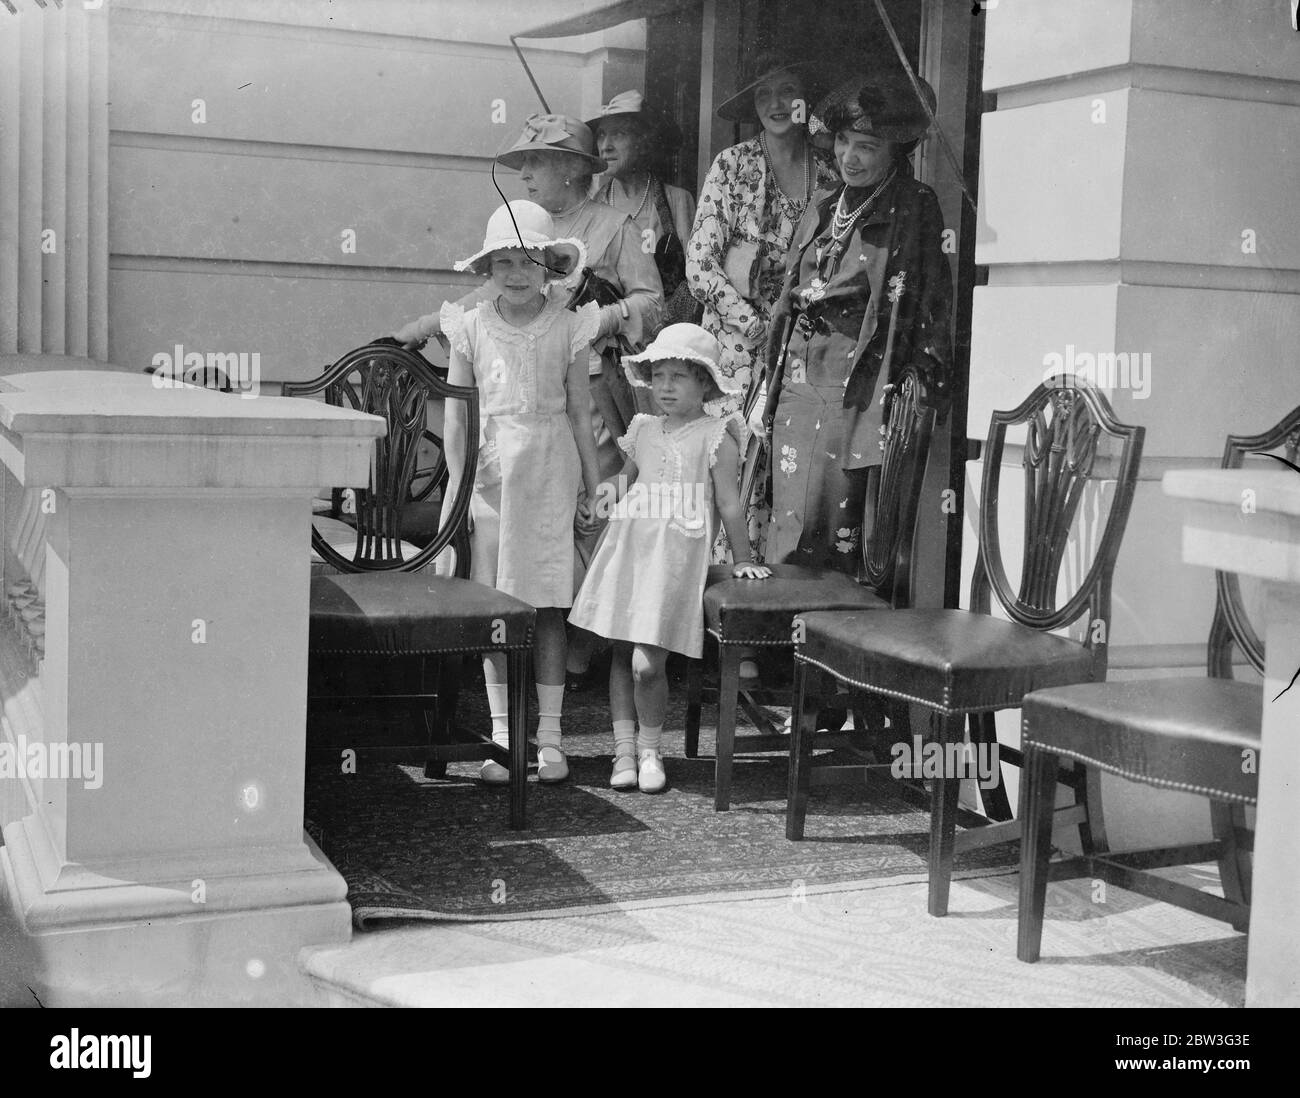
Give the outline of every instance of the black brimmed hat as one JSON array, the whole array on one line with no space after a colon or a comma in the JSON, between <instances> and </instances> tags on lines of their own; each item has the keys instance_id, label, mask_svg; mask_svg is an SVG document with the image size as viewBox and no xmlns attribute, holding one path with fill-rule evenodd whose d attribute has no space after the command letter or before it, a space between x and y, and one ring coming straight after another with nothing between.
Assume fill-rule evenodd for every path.
<instances>
[{"instance_id":1,"label":"black brimmed hat","mask_svg":"<svg viewBox=\"0 0 1300 1098\"><path fill-rule=\"evenodd\" d=\"M884 78L855 78L838 86L815 108L809 123L809 132L817 144L824 146L833 143L835 132L849 130L899 144L918 141L929 129L937 101L934 91L926 81L917 76L917 82L929 106L928 111L919 98L910 80L904 75Z\"/></svg>"},{"instance_id":2,"label":"black brimmed hat","mask_svg":"<svg viewBox=\"0 0 1300 1098\"><path fill-rule=\"evenodd\" d=\"M716 115L729 121L756 124L760 121L754 106L753 97L754 90L761 84L784 72L793 72L804 81L805 99L810 109L821 89L814 90L818 71L822 67L819 63L806 60L791 60L771 52L765 52L758 55L743 78L742 86L716 109Z\"/></svg>"}]
</instances>

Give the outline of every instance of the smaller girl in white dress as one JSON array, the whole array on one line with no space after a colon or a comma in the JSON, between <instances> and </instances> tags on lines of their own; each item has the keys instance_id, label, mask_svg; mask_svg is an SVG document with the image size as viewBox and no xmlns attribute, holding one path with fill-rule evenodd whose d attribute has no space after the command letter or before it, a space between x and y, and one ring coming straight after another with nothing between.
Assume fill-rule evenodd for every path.
<instances>
[{"instance_id":1,"label":"smaller girl in white dress","mask_svg":"<svg viewBox=\"0 0 1300 1098\"><path fill-rule=\"evenodd\" d=\"M547 284L584 265L585 251L579 240L555 240L553 221L544 208L525 200L500 207L489 220L482 250L454 265L490 278L491 296L470 310L448 303L441 309L441 328L451 342L449 383L477 387L480 395L477 475L470 510L470 578L535 606L534 662L538 708L538 780L560 782L569 775L560 733L566 657L565 610L571 606L574 583L574 526L580 488L593 495L600 478L589 414L588 363L591 341L597 337L601 315L594 304L569 312L561 286L548 295ZM507 695L504 654L483 657L494 743L508 746ZM458 404L446 417L444 447L451 486L459 484L465 453L464 408ZM492 784L509 782L508 769L490 759L483 763L479 777ZM451 491L443 502L444 520L455 500Z\"/></svg>"},{"instance_id":2,"label":"smaller girl in white dress","mask_svg":"<svg viewBox=\"0 0 1300 1098\"><path fill-rule=\"evenodd\" d=\"M723 414L723 405L739 396L717 366L722 352L715 338L696 324L675 324L664 328L645 351L622 360L632 385L651 389L663 416L636 415L619 444L628 455L620 475L599 485L592 510L584 501L578 512L578 528L593 526L607 514L609 520L569 617L571 623L616 642L609 686L615 745L611 787L657 793L667 786L659 745L669 696L665 668L669 651L700 659L703 651L702 601L718 513L733 546L749 546L737 485L743 426L735 413ZM772 572L741 550L732 573L735 578L766 579Z\"/></svg>"}]
</instances>

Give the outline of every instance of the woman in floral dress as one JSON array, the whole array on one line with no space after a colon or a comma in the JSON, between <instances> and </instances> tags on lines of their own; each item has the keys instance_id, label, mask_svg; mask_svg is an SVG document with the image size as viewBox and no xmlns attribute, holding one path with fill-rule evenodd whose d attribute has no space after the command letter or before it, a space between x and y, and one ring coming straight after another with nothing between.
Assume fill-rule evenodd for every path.
<instances>
[{"instance_id":1,"label":"woman in floral dress","mask_svg":"<svg viewBox=\"0 0 1300 1098\"><path fill-rule=\"evenodd\" d=\"M943 407L949 395L952 276L943 247L943 219L933 190L912 178L908 157L929 126L929 116L909 82L856 80L836 90L817 110L810 127L816 136L832 141L842 185L812 202L799 227L787 259L787 276L774 314L768 351L774 380L766 401L772 450L772 515L765 559L855 571L860 557L863 517L881 461L885 394L890 383L908 363L919 367L933 401ZM921 83L933 110L933 91Z\"/></svg>"},{"instance_id":2,"label":"woman in floral dress","mask_svg":"<svg viewBox=\"0 0 1300 1098\"><path fill-rule=\"evenodd\" d=\"M693 294L705 307L701 325L723 345L723 372L741 387L749 386L766 342L770 314L784 280L784 260L797 226L815 191L837 187L839 180L828 157L809 141L806 124L810 110L804 65L791 65L771 55L760 56L753 77L717 110L727 120L762 124L760 135L723 150L714 160L702 188L687 253L687 276Z\"/></svg>"},{"instance_id":3,"label":"woman in floral dress","mask_svg":"<svg viewBox=\"0 0 1300 1098\"><path fill-rule=\"evenodd\" d=\"M769 53L758 56L750 79L718 109L719 116L732 121L761 124L758 136L728 148L717 155L703 184L686 256L686 274L692 293L704 306L701 324L723 347L722 370L740 389L747 391L746 410L762 403L763 360L772 309L784 281L784 260L797 226L814 194L840 184L829 157L809 140L807 126L813 92L808 83L809 67ZM764 544L768 521L763 484L747 504L748 528L760 560L765 559ZM720 562L728 557L724 534L713 557ZM757 671L747 661L741 675L749 678Z\"/></svg>"}]
</instances>

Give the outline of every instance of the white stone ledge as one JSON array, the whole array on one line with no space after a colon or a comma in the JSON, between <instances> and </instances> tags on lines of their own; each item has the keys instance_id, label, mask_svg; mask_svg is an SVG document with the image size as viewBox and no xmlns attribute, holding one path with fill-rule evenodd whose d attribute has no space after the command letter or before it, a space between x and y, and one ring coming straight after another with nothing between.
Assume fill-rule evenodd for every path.
<instances>
[{"instance_id":1,"label":"white stone ledge","mask_svg":"<svg viewBox=\"0 0 1300 1098\"><path fill-rule=\"evenodd\" d=\"M1060 100L1132 88L1222 99L1244 100L1272 104L1300 105L1300 81L1250 75L1146 64L1126 64L1023 84L988 90L997 92L997 110L1015 109Z\"/></svg>"},{"instance_id":2,"label":"white stone ledge","mask_svg":"<svg viewBox=\"0 0 1300 1098\"><path fill-rule=\"evenodd\" d=\"M194 874L167 881L140 882L100 876L79 868L65 888L45 889L37 858L29 840L31 833L20 823L5 829L5 848L15 893L27 900L13 911L28 934L53 929L67 930L135 919L166 919L181 916L214 916L225 913L260 912L279 907L339 903L346 899L346 882L305 845L301 845L302 856L297 870L288 872L275 865L260 873L246 862L241 875L224 878L202 870L206 899L202 904L193 901Z\"/></svg>"},{"instance_id":3,"label":"white stone ledge","mask_svg":"<svg viewBox=\"0 0 1300 1098\"><path fill-rule=\"evenodd\" d=\"M1013 262L987 264L989 275L987 285L991 287L1012 286L1141 285L1194 289L1238 291L1242 292L1300 294L1300 269L1262 268L1258 266L1193 264L1140 260L1114 261Z\"/></svg>"}]
</instances>

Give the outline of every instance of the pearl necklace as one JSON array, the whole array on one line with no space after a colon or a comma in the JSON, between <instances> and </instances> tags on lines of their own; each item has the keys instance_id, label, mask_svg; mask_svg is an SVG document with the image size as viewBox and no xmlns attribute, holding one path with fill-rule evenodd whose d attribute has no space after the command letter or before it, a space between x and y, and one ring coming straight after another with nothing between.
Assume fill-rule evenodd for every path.
<instances>
[{"instance_id":1,"label":"pearl necklace","mask_svg":"<svg viewBox=\"0 0 1300 1098\"><path fill-rule=\"evenodd\" d=\"M553 218L560 218L575 215L583 209L587 205L590 200L590 195L583 198L581 202L571 207L561 210L551 211Z\"/></svg>"},{"instance_id":2,"label":"pearl necklace","mask_svg":"<svg viewBox=\"0 0 1300 1098\"><path fill-rule=\"evenodd\" d=\"M804 152L804 197L802 201L795 200L785 193L777 179L774 165L771 159L767 144L766 133L764 132L759 135L760 146L778 192L801 214L806 207L811 198L812 188L811 163L812 157L806 142Z\"/></svg>"},{"instance_id":3,"label":"pearl necklace","mask_svg":"<svg viewBox=\"0 0 1300 1098\"><path fill-rule=\"evenodd\" d=\"M645 208L653 181L653 177L648 173L645 189L640 201L635 211L628 216L634 221L637 221ZM613 178L605 185L606 200L609 205L613 206L612 195Z\"/></svg>"},{"instance_id":4,"label":"pearl necklace","mask_svg":"<svg viewBox=\"0 0 1300 1098\"><path fill-rule=\"evenodd\" d=\"M844 199L848 189L847 185L840 195L832 223L832 238L837 241L846 236L860 215L878 197L894 176L892 169L871 194L852 211L846 212L844 208Z\"/></svg>"}]
</instances>

